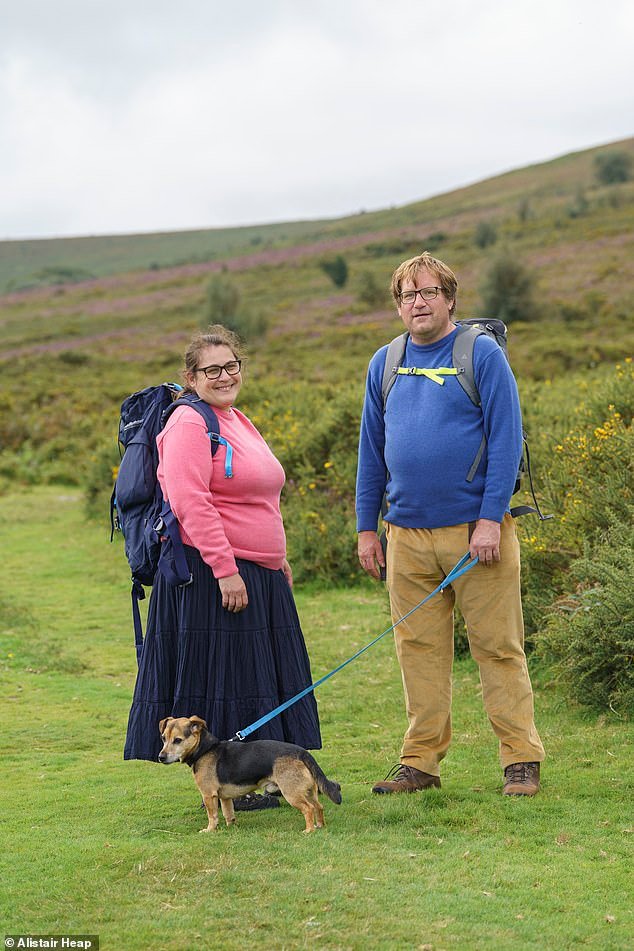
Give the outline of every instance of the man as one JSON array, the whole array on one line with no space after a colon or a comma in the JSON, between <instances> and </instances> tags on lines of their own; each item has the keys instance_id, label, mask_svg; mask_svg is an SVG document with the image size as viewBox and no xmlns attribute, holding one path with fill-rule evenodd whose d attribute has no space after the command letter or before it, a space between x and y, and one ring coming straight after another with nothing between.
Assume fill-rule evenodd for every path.
<instances>
[{"instance_id":1,"label":"man","mask_svg":"<svg viewBox=\"0 0 634 951\"><path fill-rule=\"evenodd\" d=\"M362 566L374 579L385 566L393 622L405 615L439 584L466 551L480 562L395 628L395 642L403 680L408 721L399 764L372 791L376 793L398 793L440 787L440 763L450 746L454 600L465 618L472 655L479 666L485 709L498 739L506 795L533 795L538 792L544 750L533 719L533 696L523 646L523 623L520 592L519 546L509 508L522 450L522 429L517 386L503 351L485 334L476 338L474 349L474 374L482 405L477 408L459 384L453 364L457 280L447 266L426 252L400 265L392 276L392 295L409 335L402 366L436 371L430 374L398 373L383 408L382 385L387 347L380 348L370 361L361 426L357 486L358 555ZM377 524L384 492L389 508L386 516L387 560L377 535ZM471 471L485 435L487 441L474 475Z\"/></svg>"}]
</instances>

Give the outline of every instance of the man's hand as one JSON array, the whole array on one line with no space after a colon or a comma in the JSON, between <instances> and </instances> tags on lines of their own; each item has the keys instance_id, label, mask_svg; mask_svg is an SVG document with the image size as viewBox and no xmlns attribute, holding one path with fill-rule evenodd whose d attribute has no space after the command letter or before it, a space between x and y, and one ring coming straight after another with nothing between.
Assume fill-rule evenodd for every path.
<instances>
[{"instance_id":1,"label":"man's hand","mask_svg":"<svg viewBox=\"0 0 634 951\"><path fill-rule=\"evenodd\" d=\"M500 561L500 543L501 527L499 523L486 519L478 519L470 541L470 555L472 559L477 557L480 562L488 566Z\"/></svg>"},{"instance_id":2,"label":"man's hand","mask_svg":"<svg viewBox=\"0 0 634 951\"><path fill-rule=\"evenodd\" d=\"M248 598L245 584L239 573L230 576L218 579L218 583L222 597L222 603L224 608L229 611L236 613L247 607L248 603Z\"/></svg>"},{"instance_id":3,"label":"man's hand","mask_svg":"<svg viewBox=\"0 0 634 951\"><path fill-rule=\"evenodd\" d=\"M379 568L385 568L385 560L382 547L377 533L372 531L363 531L358 533L358 556L361 565L366 572L377 580L380 580L380 575Z\"/></svg>"}]
</instances>

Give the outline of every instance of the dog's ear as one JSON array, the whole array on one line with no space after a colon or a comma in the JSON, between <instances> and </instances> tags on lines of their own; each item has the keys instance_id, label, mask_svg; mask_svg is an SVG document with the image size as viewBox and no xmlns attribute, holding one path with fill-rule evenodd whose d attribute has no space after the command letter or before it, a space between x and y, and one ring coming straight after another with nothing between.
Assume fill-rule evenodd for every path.
<instances>
[{"instance_id":1,"label":"dog's ear","mask_svg":"<svg viewBox=\"0 0 634 951\"><path fill-rule=\"evenodd\" d=\"M159 730L162 735L164 731L168 722L172 719L171 717L167 717L163 719L162 719L159 724Z\"/></svg>"},{"instance_id":2,"label":"dog's ear","mask_svg":"<svg viewBox=\"0 0 634 951\"><path fill-rule=\"evenodd\" d=\"M199 732L204 729L207 729L206 721L197 716L191 716L190 720L192 732Z\"/></svg>"}]
</instances>

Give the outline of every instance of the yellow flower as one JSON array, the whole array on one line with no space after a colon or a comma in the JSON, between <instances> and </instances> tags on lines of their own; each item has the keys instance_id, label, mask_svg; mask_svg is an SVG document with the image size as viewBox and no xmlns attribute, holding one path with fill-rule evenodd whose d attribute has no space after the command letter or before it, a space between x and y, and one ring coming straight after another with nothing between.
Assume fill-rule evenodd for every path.
<instances>
[{"instance_id":1,"label":"yellow flower","mask_svg":"<svg viewBox=\"0 0 634 951\"><path fill-rule=\"evenodd\" d=\"M332 461L328 461L324 463L324 468L328 469L334 466L334 464Z\"/></svg>"}]
</instances>

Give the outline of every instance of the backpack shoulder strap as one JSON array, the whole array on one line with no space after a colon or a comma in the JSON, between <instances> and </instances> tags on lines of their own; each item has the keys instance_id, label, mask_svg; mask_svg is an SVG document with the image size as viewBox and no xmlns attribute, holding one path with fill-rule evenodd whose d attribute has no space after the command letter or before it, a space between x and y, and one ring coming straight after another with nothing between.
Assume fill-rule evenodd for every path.
<instances>
[{"instance_id":1,"label":"backpack shoulder strap","mask_svg":"<svg viewBox=\"0 0 634 951\"><path fill-rule=\"evenodd\" d=\"M407 331L392 340L388 346L383 374L382 383L383 410L385 409L387 397L396 379L396 368L400 366L404 358L409 333Z\"/></svg>"},{"instance_id":2,"label":"backpack shoulder strap","mask_svg":"<svg viewBox=\"0 0 634 951\"><path fill-rule=\"evenodd\" d=\"M458 324L453 346L453 364L458 372L457 378L460 384L474 405L479 407L481 403L480 397L475 381L473 355L476 338L487 332L474 326Z\"/></svg>"},{"instance_id":3,"label":"backpack shoulder strap","mask_svg":"<svg viewBox=\"0 0 634 951\"><path fill-rule=\"evenodd\" d=\"M214 456L220 443L220 432L218 419L216 414L212 407L201 399L197 395L188 393L172 403L163 413L163 426L166 423L169 417L175 409L182 405L187 405L198 412L205 422L211 442L211 451Z\"/></svg>"},{"instance_id":4,"label":"backpack shoulder strap","mask_svg":"<svg viewBox=\"0 0 634 951\"><path fill-rule=\"evenodd\" d=\"M202 417L205 422L209 435L212 440L212 454L217 451L220 435L219 421L215 412L209 404L197 397L187 398L187 401Z\"/></svg>"},{"instance_id":5,"label":"backpack shoulder strap","mask_svg":"<svg viewBox=\"0 0 634 951\"><path fill-rule=\"evenodd\" d=\"M163 419L164 425L171 413L180 405L189 405L201 415L205 423L210 441L212 457L216 454L219 444L226 448L225 463L225 478L233 478L233 447L225 438L220 435L218 418L212 407L195 394L188 394L176 401L165 411Z\"/></svg>"}]
</instances>

